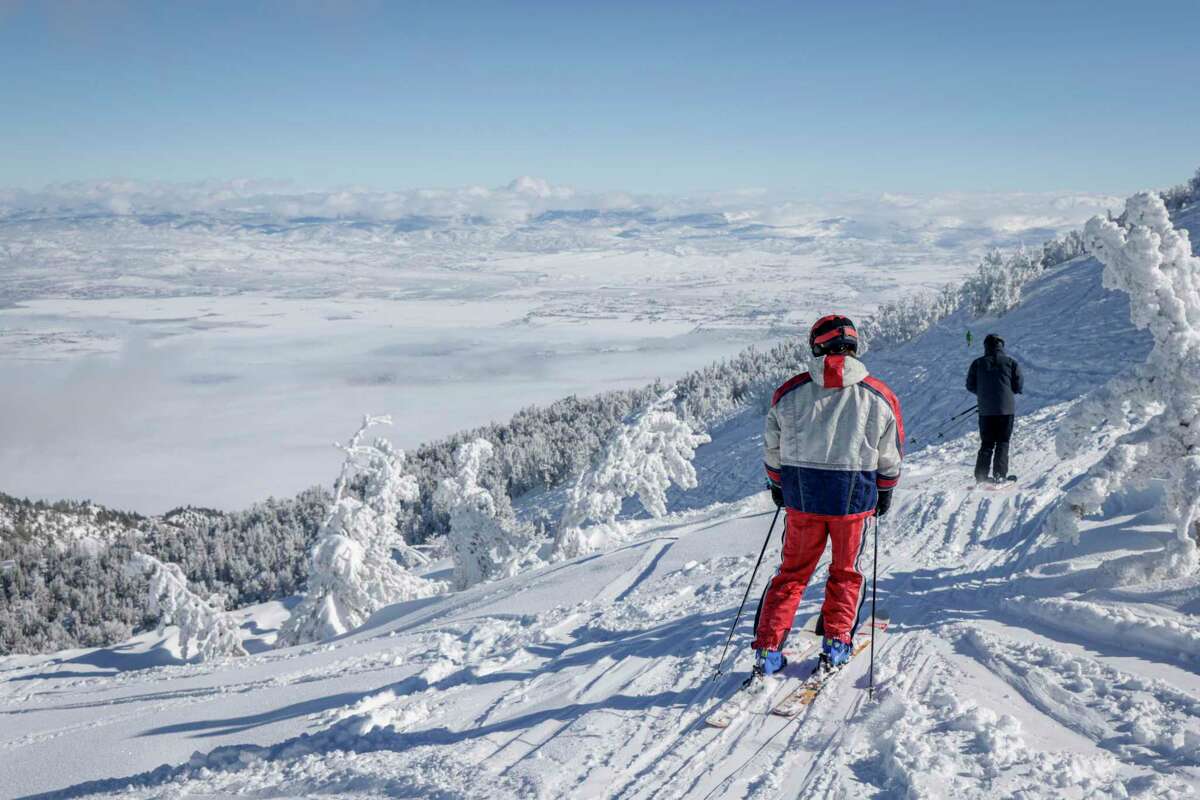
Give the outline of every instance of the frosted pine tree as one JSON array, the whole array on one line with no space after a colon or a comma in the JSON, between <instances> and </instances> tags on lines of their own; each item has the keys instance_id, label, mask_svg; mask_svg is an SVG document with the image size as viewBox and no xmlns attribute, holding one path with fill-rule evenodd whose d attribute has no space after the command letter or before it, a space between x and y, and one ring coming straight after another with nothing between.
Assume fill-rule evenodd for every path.
<instances>
[{"instance_id":1,"label":"frosted pine tree","mask_svg":"<svg viewBox=\"0 0 1200 800\"><path fill-rule=\"evenodd\" d=\"M1052 529L1065 536L1077 539L1079 516L1098 512L1105 498L1128 487L1137 488L1159 479L1164 482L1168 517L1175 523L1177 535L1158 566L1167 574L1185 574L1197 569L1197 530L1200 525L1200 259L1193 255L1187 232L1174 229L1163 201L1156 194L1140 193L1128 199L1123 224L1097 217L1087 223L1085 230L1088 248L1104 265L1103 286L1128 293L1133 325L1150 331L1155 343L1146 362L1085 398L1071 410L1055 441L1059 456L1070 457L1094 440L1101 425L1116 425L1118 437L1109 452L1065 496L1051 518Z\"/></svg>"},{"instance_id":2,"label":"frosted pine tree","mask_svg":"<svg viewBox=\"0 0 1200 800\"><path fill-rule=\"evenodd\" d=\"M536 562L530 537L516 525L510 510L480 483L480 476L485 463L494 456L493 444L483 439L477 439L460 446L453 456L458 473L455 477L442 480L435 494L435 505L450 516L450 529L445 539L453 562L454 587L460 590L481 582L510 577Z\"/></svg>"},{"instance_id":3,"label":"frosted pine tree","mask_svg":"<svg viewBox=\"0 0 1200 800\"><path fill-rule=\"evenodd\" d=\"M177 625L182 658L187 659L195 655L202 661L221 656L241 656L246 654L238 635L236 622L220 608L190 590L184 573L178 565L164 562L146 554L134 553L127 566L128 570L146 575L150 581L147 599L149 613L158 617L160 634L167 625Z\"/></svg>"},{"instance_id":4,"label":"frosted pine tree","mask_svg":"<svg viewBox=\"0 0 1200 800\"><path fill-rule=\"evenodd\" d=\"M687 421L680 418L674 408L675 393L668 391L621 429L605 450L593 468L581 475L570 491L561 519L554 548L555 558L571 558L596 550L620 540L620 532L612 527L626 498L636 496L647 513L656 518L666 515L666 492L673 483L687 490L697 486L697 477L692 462L697 447L712 440L705 434L696 432ZM589 520L600 524L595 527L583 528Z\"/></svg>"},{"instance_id":5,"label":"frosted pine tree","mask_svg":"<svg viewBox=\"0 0 1200 800\"><path fill-rule=\"evenodd\" d=\"M410 566L428 561L425 557L402 540L395 522L402 503L418 500L417 480L403 471L404 454L383 437L365 444L364 439L369 429L377 424L391 424L390 418L366 416L359 430L346 445L337 445L346 455L335 489L334 499L315 546L311 549L308 585L303 601L295 608L280 633L279 647L331 638L360 626L376 611L390 604L439 593L443 585L415 576L397 560L397 556Z\"/></svg>"}]
</instances>

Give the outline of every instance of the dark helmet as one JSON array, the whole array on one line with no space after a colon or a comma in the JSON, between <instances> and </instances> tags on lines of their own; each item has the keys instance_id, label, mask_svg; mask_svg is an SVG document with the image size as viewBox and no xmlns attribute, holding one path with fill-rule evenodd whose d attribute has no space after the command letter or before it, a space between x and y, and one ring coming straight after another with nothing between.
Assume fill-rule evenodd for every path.
<instances>
[{"instance_id":1,"label":"dark helmet","mask_svg":"<svg viewBox=\"0 0 1200 800\"><path fill-rule=\"evenodd\" d=\"M852 353L857 353L858 345L858 335L854 324L849 318L839 315L828 315L818 320L813 326L810 332L809 341L811 351L814 356L818 357L841 351L848 351Z\"/></svg>"},{"instance_id":2,"label":"dark helmet","mask_svg":"<svg viewBox=\"0 0 1200 800\"><path fill-rule=\"evenodd\" d=\"M996 333L989 333L984 340L985 353L994 353L1004 349L1005 345L1004 339Z\"/></svg>"}]
</instances>

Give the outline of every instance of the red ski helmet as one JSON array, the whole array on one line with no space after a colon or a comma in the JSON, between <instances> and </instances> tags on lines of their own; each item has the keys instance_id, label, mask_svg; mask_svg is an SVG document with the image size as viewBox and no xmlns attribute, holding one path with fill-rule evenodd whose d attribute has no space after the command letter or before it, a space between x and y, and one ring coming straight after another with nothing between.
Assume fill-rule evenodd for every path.
<instances>
[{"instance_id":1,"label":"red ski helmet","mask_svg":"<svg viewBox=\"0 0 1200 800\"><path fill-rule=\"evenodd\" d=\"M814 356L818 357L844 349L856 354L858 347L858 336L854 324L849 318L839 315L829 315L821 318L811 328L809 339L810 348Z\"/></svg>"}]
</instances>

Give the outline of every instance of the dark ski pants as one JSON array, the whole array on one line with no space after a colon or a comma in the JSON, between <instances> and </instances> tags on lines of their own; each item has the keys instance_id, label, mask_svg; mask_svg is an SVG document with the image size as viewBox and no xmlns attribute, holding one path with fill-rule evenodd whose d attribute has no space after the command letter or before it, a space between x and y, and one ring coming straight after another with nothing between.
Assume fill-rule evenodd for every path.
<instances>
[{"instance_id":1,"label":"dark ski pants","mask_svg":"<svg viewBox=\"0 0 1200 800\"><path fill-rule=\"evenodd\" d=\"M819 628L823 635L849 642L853 636L862 602L864 579L858 564L865 541L863 530L870 513L843 517L811 515L788 509L779 570L767 585L756 615L754 649L782 650L809 581L829 541L832 547L832 555Z\"/></svg>"},{"instance_id":2,"label":"dark ski pants","mask_svg":"<svg viewBox=\"0 0 1200 800\"><path fill-rule=\"evenodd\" d=\"M998 479L1007 478L1009 466L1009 445L1014 423L1014 415L979 415L979 424L981 443L978 453L974 472L976 480L987 480L990 467L992 477Z\"/></svg>"}]
</instances>

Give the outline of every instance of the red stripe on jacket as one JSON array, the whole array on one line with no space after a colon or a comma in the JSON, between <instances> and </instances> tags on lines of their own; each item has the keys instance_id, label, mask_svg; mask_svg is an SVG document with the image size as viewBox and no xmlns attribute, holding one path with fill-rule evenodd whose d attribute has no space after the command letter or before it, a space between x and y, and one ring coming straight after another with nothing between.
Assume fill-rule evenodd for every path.
<instances>
[{"instance_id":1,"label":"red stripe on jacket","mask_svg":"<svg viewBox=\"0 0 1200 800\"><path fill-rule=\"evenodd\" d=\"M882 381L872 376L868 376L862 380L881 394L889 405L894 415L896 423L898 448L901 455L903 457L905 437L901 409L899 400L889 387Z\"/></svg>"},{"instance_id":2,"label":"red stripe on jacket","mask_svg":"<svg viewBox=\"0 0 1200 800\"><path fill-rule=\"evenodd\" d=\"M823 376L823 387L829 389L839 389L844 388L844 371L845 355L830 355L825 357L824 361Z\"/></svg>"},{"instance_id":3,"label":"red stripe on jacket","mask_svg":"<svg viewBox=\"0 0 1200 800\"><path fill-rule=\"evenodd\" d=\"M771 406L776 405L782 397L794 389L807 383L812 380L810 373L806 372L795 376L777 388L773 395Z\"/></svg>"}]
</instances>

